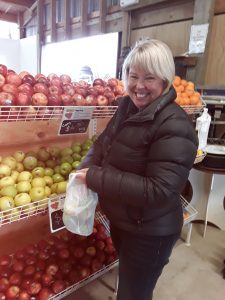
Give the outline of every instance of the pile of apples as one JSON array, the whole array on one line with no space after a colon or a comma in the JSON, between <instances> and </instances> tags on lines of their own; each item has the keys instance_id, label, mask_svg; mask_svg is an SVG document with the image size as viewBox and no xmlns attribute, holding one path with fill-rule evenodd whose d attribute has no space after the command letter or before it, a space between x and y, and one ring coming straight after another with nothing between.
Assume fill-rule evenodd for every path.
<instances>
[{"instance_id":1,"label":"pile of apples","mask_svg":"<svg viewBox=\"0 0 225 300\"><path fill-rule=\"evenodd\" d=\"M46 209L48 205L48 198L58 196L56 195L66 193L68 178L70 173L77 169L77 168L96 138L94 135L92 139L86 139L82 144L76 141L72 142L70 147L61 148L57 147L41 147L37 152L31 151L26 153L22 151L16 151L12 156L0 157L0 220L4 222L4 219L8 219L10 213L10 219L15 220L19 219L21 214L33 214L37 208Z\"/></svg>"},{"instance_id":2,"label":"pile of apples","mask_svg":"<svg viewBox=\"0 0 225 300\"><path fill-rule=\"evenodd\" d=\"M102 223L95 221L93 232L90 236L86 237L75 235L66 230L59 235L52 235L45 239L40 240L37 244L27 244L24 248L17 250L13 256L7 254L0 256L0 299L12 299L25 300L34 299L45 300L51 297L62 292L67 288L76 284L93 274L101 270L117 260L117 255L111 239Z\"/></svg>"},{"instance_id":3,"label":"pile of apples","mask_svg":"<svg viewBox=\"0 0 225 300\"><path fill-rule=\"evenodd\" d=\"M123 83L115 78L111 78L106 81L97 77L91 85L82 80L78 82L72 82L71 76L64 74L58 76L52 73L47 76L39 73L34 76L27 71L23 71L18 74L12 70L8 70L6 66L0 63L0 107L21 106L27 106L34 107L47 106L51 107L56 106L104 106L113 105L113 103L116 98L125 94ZM29 111L28 107L24 109Z\"/></svg>"}]
</instances>

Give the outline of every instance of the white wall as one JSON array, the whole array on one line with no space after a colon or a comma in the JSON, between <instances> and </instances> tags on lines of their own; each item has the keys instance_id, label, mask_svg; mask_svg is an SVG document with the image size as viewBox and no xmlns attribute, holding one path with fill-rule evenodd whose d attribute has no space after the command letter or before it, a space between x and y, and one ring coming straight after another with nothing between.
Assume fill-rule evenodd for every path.
<instances>
[{"instance_id":1,"label":"white wall","mask_svg":"<svg viewBox=\"0 0 225 300\"><path fill-rule=\"evenodd\" d=\"M4 64L5 65L10 69L12 69L16 71L16 72L20 72L20 45L19 40L15 40L7 39L0 38L0 64Z\"/></svg>"},{"instance_id":2,"label":"white wall","mask_svg":"<svg viewBox=\"0 0 225 300\"><path fill-rule=\"evenodd\" d=\"M34 76L37 72L37 47L36 38L37 37L34 36L19 40L5 39L0 38L0 64L2 64L6 65L8 69L12 69L18 73L24 70L25 70L29 72Z\"/></svg>"}]
</instances>

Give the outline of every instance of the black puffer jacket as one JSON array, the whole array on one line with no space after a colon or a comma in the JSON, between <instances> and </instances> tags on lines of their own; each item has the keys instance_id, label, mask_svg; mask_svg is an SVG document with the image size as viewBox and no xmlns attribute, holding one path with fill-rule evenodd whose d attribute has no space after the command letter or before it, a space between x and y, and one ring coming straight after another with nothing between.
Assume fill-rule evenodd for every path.
<instances>
[{"instance_id":1,"label":"black puffer jacket","mask_svg":"<svg viewBox=\"0 0 225 300\"><path fill-rule=\"evenodd\" d=\"M98 194L101 207L111 222L121 229L146 235L167 235L178 233L181 229L183 222L182 206L179 196L186 182L194 161L197 149L197 137L192 124L183 109L174 102L176 94L173 88L168 93L156 100L140 112L128 96L122 98L117 111L84 160L80 168L90 167L87 173L87 186Z\"/></svg>"}]
</instances>

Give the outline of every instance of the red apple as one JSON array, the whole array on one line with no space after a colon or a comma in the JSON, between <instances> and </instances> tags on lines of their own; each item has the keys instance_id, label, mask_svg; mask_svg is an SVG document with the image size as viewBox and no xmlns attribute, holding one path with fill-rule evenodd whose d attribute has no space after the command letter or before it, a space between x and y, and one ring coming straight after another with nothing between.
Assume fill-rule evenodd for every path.
<instances>
[{"instance_id":1,"label":"red apple","mask_svg":"<svg viewBox=\"0 0 225 300\"><path fill-rule=\"evenodd\" d=\"M54 276L57 272L59 268L58 265L54 264L51 264L47 266L46 270L46 274Z\"/></svg>"},{"instance_id":2,"label":"red apple","mask_svg":"<svg viewBox=\"0 0 225 300\"><path fill-rule=\"evenodd\" d=\"M0 258L0 266L9 266L11 262L12 259L11 258L9 255L2 255Z\"/></svg>"},{"instance_id":3,"label":"red apple","mask_svg":"<svg viewBox=\"0 0 225 300\"><path fill-rule=\"evenodd\" d=\"M63 291L66 287L65 282L62 280L56 280L52 285L52 289L55 294L57 294Z\"/></svg>"},{"instance_id":4,"label":"red apple","mask_svg":"<svg viewBox=\"0 0 225 300\"><path fill-rule=\"evenodd\" d=\"M49 253L45 251L41 250L38 255L39 259L44 260L48 260L49 258Z\"/></svg>"},{"instance_id":5,"label":"red apple","mask_svg":"<svg viewBox=\"0 0 225 300\"><path fill-rule=\"evenodd\" d=\"M41 282L42 276L43 276L43 272L42 271L39 271L35 272L33 276L33 280L36 281Z\"/></svg>"},{"instance_id":6,"label":"red apple","mask_svg":"<svg viewBox=\"0 0 225 300\"><path fill-rule=\"evenodd\" d=\"M97 102L98 106L107 106L109 102L107 98L105 96L101 95L100 94L97 98Z\"/></svg>"},{"instance_id":7,"label":"red apple","mask_svg":"<svg viewBox=\"0 0 225 300\"><path fill-rule=\"evenodd\" d=\"M27 290L27 291L31 296L35 296L38 295L38 294L41 290L42 287L40 283L36 281L32 281L30 285Z\"/></svg>"},{"instance_id":8,"label":"red apple","mask_svg":"<svg viewBox=\"0 0 225 300\"><path fill-rule=\"evenodd\" d=\"M57 243L58 245L59 239L57 236L51 235L53 236L49 236L47 239L47 241L51 246L55 246Z\"/></svg>"},{"instance_id":9,"label":"red apple","mask_svg":"<svg viewBox=\"0 0 225 300\"><path fill-rule=\"evenodd\" d=\"M86 81L82 80L81 79L78 83L80 87L82 87L86 89L90 86L89 85Z\"/></svg>"},{"instance_id":10,"label":"red apple","mask_svg":"<svg viewBox=\"0 0 225 300\"><path fill-rule=\"evenodd\" d=\"M47 84L48 82L47 77L44 75L40 73L37 73L34 78L37 84L38 83L43 83Z\"/></svg>"},{"instance_id":11,"label":"red apple","mask_svg":"<svg viewBox=\"0 0 225 300\"><path fill-rule=\"evenodd\" d=\"M71 96L66 94L64 94L60 95L60 96L62 103L63 106L73 106L75 105L73 100Z\"/></svg>"},{"instance_id":12,"label":"red apple","mask_svg":"<svg viewBox=\"0 0 225 300\"><path fill-rule=\"evenodd\" d=\"M78 261L84 266L89 267L91 264L92 260L92 256L91 256L87 254L86 254Z\"/></svg>"},{"instance_id":13,"label":"red apple","mask_svg":"<svg viewBox=\"0 0 225 300\"><path fill-rule=\"evenodd\" d=\"M105 240L106 244L109 245L113 245L113 242L111 237L109 235Z\"/></svg>"},{"instance_id":14,"label":"red apple","mask_svg":"<svg viewBox=\"0 0 225 300\"><path fill-rule=\"evenodd\" d=\"M34 93L42 93L46 95L47 97L48 93L48 86L46 84L42 83L36 83L35 85L34 83L33 89Z\"/></svg>"},{"instance_id":15,"label":"red apple","mask_svg":"<svg viewBox=\"0 0 225 300\"><path fill-rule=\"evenodd\" d=\"M103 267L103 263L96 258L94 259L93 260L91 264L91 270L94 272L96 272L102 269Z\"/></svg>"},{"instance_id":16,"label":"red apple","mask_svg":"<svg viewBox=\"0 0 225 300\"><path fill-rule=\"evenodd\" d=\"M5 78L7 74L7 67L5 65L1 64L0 65L0 74L2 74Z\"/></svg>"},{"instance_id":17,"label":"red apple","mask_svg":"<svg viewBox=\"0 0 225 300\"><path fill-rule=\"evenodd\" d=\"M85 251L86 253L87 254L93 257L96 255L96 248L93 246L91 246L85 249L87 250Z\"/></svg>"},{"instance_id":18,"label":"red apple","mask_svg":"<svg viewBox=\"0 0 225 300\"><path fill-rule=\"evenodd\" d=\"M1 292L0 293L0 300L5 300L6 298L5 293Z\"/></svg>"},{"instance_id":19,"label":"red apple","mask_svg":"<svg viewBox=\"0 0 225 300\"><path fill-rule=\"evenodd\" d=\"M121 85L117 85L114 89L115 90L113 90L116 96L121 95L119 96L124 95L125 91L123 87Z\"/></svg>"},{"instance_id":20,"label":"red apple","mask_svg":"<svg viewBox=\"0 0 225 300\"><path fill-rule=\"evenodd\" d=\"M61 87L62 86L62 82L59 77L55 77L50 80L50 85L57 86L57 87Z\"/></svg>"},{"instance_id":21,"label":"red apple","mask_svg":"<svg viewBox=\"0 0 225 300\"><path fill-rule=\"evenodd\" d=\"M5 83L5 78L1 73L0 76L0 89Z\"/></svg>"},{"instance_id":22,"label":"red apple","mask_svg":"<svg viewBox=\"0 0 225 300\"><path fill-rule=\"evenodd\" d=\"M98 85L105 86L105 81L99 78L96 78L93 82L93 86Z\"/></svg>"},{"instance_id":23,"label":"red apple","mask_svg":"<svg viewBox=\"0 0 225 300\"><path fill-rule=\"evenodd\" d=\"M107 83L112 89L118 85L118 82L116 78L111 78L109 79L108 79Z\"/></svg>"},{"instance_id":24,"label":"red apple","mask_svg":"<svg viewBox=\"0 0 225 300\"><path fill-rule=\"evenodd\" d=\"M35 273L36 269L34 265L30 265L26 266L23 272L24 276L31 276Z\"/></svg>"},{"instance_id":25,"label":"red apple","mask_svg":"<svg viewBox=\"0 0 225 300\"><path fill-rule=\"evenodd\" d=\"M96 238L100 240L105 240L107 238L107 234L104 232L99 231L98 233L97 231Z\"/></svg>"},{"instance_id":26,"label":"red apple","mask_svg":"<svg viewBox=\"0 0 225 300\"><path fill-rule=\"evenodd\" d=\"M105 261L106 265L108 265L114 262L116 259L114 255L110 255L106 257L106 263Z\"/></svg>"},{"instance_id":27,"label":"red apple","mask_svg":"<svg viewBox=\"0 0 225 300\"><path fill-rule=\"evenodd\" d=\"M6 298L9 299L17 299L19 295L20 292L20 288L17 286L15 285L13 285L9 287L6 291Z\"/></svg>"},{"instance_id":28,"label":"red apple","mask_svg":"<svg viewBox=\"0 0 225 300\"><path fill-rule=\"evenodd\" d=\"M105 90L104 86L100 85L95 85L94 88L98 94L99 95L103 95Z\"/></svg>"},{"instance_id":29,"label":"red apple","mask_svg":"<svg viewBox=\"0 0 225 300\"><path fill-rule=\"evenodd\" d=\"M16 74L16 72L14 70L10 69L8 69L7 74Z\"/></svg>"},{"instance_id":30,"label":"red apple","mask_svg":"<svg viewBox=\"0 0 225 300\"><path fill-rule=\"evenodd\" d=\"M83 279L89 277L91 273L90 268L86 267L81 267L80 271L79 269L79 274L82 280Z\"/></svg>"},{"instance_id":31,"label":"red apple","mask_svg":"<svg viewBox=\"0 0 225 300\"><path fill-rule=\"evenodd\" d=\"M34 77L30 74L26 75L22 78L22 83L27 83L31 85L32 87L35 83L36 82Z\"/></svg>"},{"instance_id":32,"label":"red apple","mask_svg":"<svg viewBox=\"0 0 225 300\"><path fill-rule=\"evenodd\" d=\"M16 272L22 272L25 266L25 263L21 260L15 260L17 261L13 262L12 267L12 269Z\"/></svg>"},{"instance_id":33,"label":"red apple","mask_svg":"<svg viewBox=\"0 0 225 300\"><path fill-rule=\"evenodd\" d=\"M89 87L87 91L88 95L92 95L96 97L97 95L98 97L98 93L97 89L96 89L93 87Z\"/></svg>"},{"instance_id":34,"label":"red apple","mask_svg":"<svg viewBox=\"0 0 225 300\"><path fill-rule=\"evenodd\" d=\"M37 106L46 106L48 103L48 99L46 95L42 93L37 93L33 94L33 95L31 99L32 103L32 105Z\"/></svg>"},{"instance_id":35,"label":"red apple","mask_svg":"<svg viewBox=\"0 0 225 300\"><path fill-rule=\"evenodd\" d=\"M41 271L45 270L46 264L46 262L44 260L40 259L38 259L36 263L36 267L37 271Z\"/></svg>"},{"instance_id":36,"label":"red apple","mask_svg":"<svg viewBox=\"0 0 225 300\"><path fill-rule=\"evenodd\" d=\"M62 105L62 101L60 96L50 95L48 97L48 106L60 106Z\"/></svg>"},{"instance_id":37,"label":"red apple","mask_svg":"<svg viewBox=\"0 0 225 300\"><path fill-rule=\"evenodd\" d=\"M62 259L68 259L70 257L70 253L68 249L64 248L65 249L60 249L58 252L58 257Z\"/></svg>"},{"instance_id":38,"label":"red apple","mask_svg":"<svg viewBox=\"0 0 225 300\"><path fill-rule=\"evenodd\" d=\"M105 234L106 230L105 225L101 223L97 223L95 226L95 228L96 228L98 232L104 232Z\"/></svg>"},{"instance_id":39,"label":"red apple","mask_svg":"<svg viewBox=\"0 0 225 300\"><path fill-rule=\"evenodd\" d=\"M31 297L28 293L27 291L23 290L21 291L20 291L18 300L30 300L31 298Z\"/></svg>"},{"instance_id":40,"label":"red apple","mask_svg":"<svg viewBox=\"0 0 225 300\"><path fill-rule=\"evenodd\" d=\"M60 265L59 267L62 274L65 275L69 274L69 272L70 272L72 268L72 264L68 261L62 261L61 260Z\"/></svg>"},{"instance_id":41,"label":"red apple","mask_svg":"<svg viewBox=\"0 0 225 300\"><path fill-rule=\"evenodd\" d=\"M8 279L3 277L4 278L0 278L0 292L2 292L6 291L10 284Z\"/></svg>"},{"instance_id":42,"label":"red apple","mask_svg":"<svg viewBox=\"0 0 225 300\"><path fill-rule=\"evenodd\" d=\"M104 94L103 94L108 100L110 105L115 99L115 94L112 92L108 91L104 91Z\"/></svg>"},{"instance_id":43,"label":"red apple","mask_svg":"<svg viewBox=\"0 0 225 300\"><path fill-rule=\"evenodd\" d=\"M5 264L4 266L0 266L0 277L4 277L9 278L9 276L10 276L12 272L11 273L11 269L8 265L6 266Z\"/></svg>"},{"instance_id":44,"label":"red apple","mask_svg":"<svg viewBox=\"0 0 225 300\"><path fill-rule=\"evenodd\" d=\"M25 251L26 250L17 250L15 253L15 257L18 259L24 259L27 255Z\"/></svg>"},{"instance_id":45,"label":"red apple","mask_svg":"<svg viewBox=\"0 0 225 300\"><path fill-rule=\"evenodd\" d=\"M48 89L49 90L49 94L51 95L58 96L62 94L62 88L58 86L54 85L50 85Z\"/></svg>"},{"instance_id":46,"label":"red apple","mask_svg":"<svg viewBox=\"0 0 225 300\"><path fill-rule=\"evenodd\" d=\"M79 258L83 257L85 253L84 249L80 247L76 247L74 250L73 254L75 258Z\"/></svg>"},{"instance_id":47,"label":"red apple","mask_svg":"<svg viewBox=\"0 0 225 300\"><path fill-rule=\"evenodd\" d=\"M29 75L30 73L26 71L22 71L18 74L21 79L24 79L22 78L26 75Z\"/></svg>"},{"instance_id":48,"label":"red apple","mask_svg":"<svg viewBox=\"0 0 225 300\"><path fill-rule=\"evenodd\" d=\"M2 91L5 92L9 93L15 96L17 95L18 91L18 90L17 86L16 86L12 84L7 83L2 86Z\"/></svg>"},{"instance_id":49,"label":"red apple","mask_svg":"<svg viewBox=\"0 0 225 300\"><path fill-rule=\"evenodd\" d=\"M58 78L58 76L54 73L50 73L47 77L50 82L52 82L50 81L54 78Z\"/></svg>"},{"instance_id":50,"label":"red apple","mask_svg":"<svg viewBox=\"0 0 225 300\"><path fill-rule=\"evenodd\" d=\"M28 83L25 83L21 84L18 88L18 92L20 92L28 94L31 96L33 93L33 87Z\"/></svg>"},{"instance_id":51,"label":"red apple","mask_svg":"<svg viewBox=\"0 0 225 300\"><path fill-rule=\"evenodd\" d=\"M62 84L66 84L71 83L71 77L69 75L63 74L61 76L60 74L60 79L62 83Z\"/></svg>"},{"instance_id":52,"label":"red apple","mask_svg":"<svg viewBox=\"0 0 225 300\"><path fill-rule=\"evenodd\" d=\"M105 247L105 242L101 240L97 240L95 244L96 248L100 250L103 250Z\"/></svg>"},{"instance_id":53,"label":"red apple","mask_svg":"<svg viewBox=\"0 0 225 300\"><path fill-rule=\"evenodd\" d=\"M64 84L63 86L63 90L64 94L66 94L72 96L75 94L75 90L72 84Z\"/></svg>"},{"instance_id":54,"label":"red apple","mask_svg":"<svg viewBox=\"0 0 225 300\"><path fill-rule=\"evenodd\" d=\"M44 287L46 288L42 288L38 296L38 299L41 300L46 300L52 297L53 297L54 294L50 288Z\"/></svg>"},{"instance_id":55,"label":"red apple","mask_svg":"<svg viewBox=\"0 0 225 300\"><path fill-rule=\"evenodd\" d=\"M35 265L35 264L37 260L36 256L34 255L29 255L27 256L25 261L26 265Z\"/></svg>"},{"instance_id":56,"label":"red apple","mask_svg":"<svg viewBox=\"0 0 225 300\"><path fill-rule=\"evenodd\" d=\"M102 263L104 263L106 259L106 255L103 250L97 250L96 254L96 258Z\"/></svg>"},{"instance_id":57,"label":"red apple","mask_svg":"<svg viewBox=\"0 0 225 300\"><path fill-rule=\"evenodd\" d=\"M22 281L22 274L20 272L16 272L12 274L9 278L9 282L11 285L15 285L20 286L20 285Z\"/></svg>"},{"instance_id":58,"label":"red apple","mask_svg":"<svg viewBox=\"0 0 225 300\"><path fill-rule=\"evenodd\" d=\"M79 86L75 88L75 93L84 96L82 97L86 97L88 93L88 92L87 88L86 88Z\"/></svg>"},{"instance_id":59,"label":"red apple","mask_svg":"<svg viewBox=\"0 0 225 300\"><path fill-rule=\"evenodd\" d=\"M21 92L19 92L15 101L15 105L22 106L29 106L31 103L31 96L29 94Z\"/></svg>"},{"instance_id":60,"label":"red apple","mask_svg":"<svg viewBox=\"0 0 225 300\"><path fill-rule=\"evenodd\" d=\"M88 95L85 99L87 107L88 106L96 106L97 104L97 98L93 95Z\"/></svg>"},{"instance_id":61,"label":"red apple","mask_svg":"<svg viewBox=\"0 0 225 300\"><path fill-rule=\"evenodd\" d=\"M53 281L53 276L49 274L43 274L41 279L42 285L46 287L51 285Z\"/></svg>"},{"instance_id":62,"label":"red apple","mask_svg":"<svg viewBox=\"0 0 225 300\"><path fill-rule=\"evenodd\" d=\"M72 100L74 104L72 105L81 106L85 106L86 102L84 97L81 95L76 93L72 96Z\"/></svg>"},{"instance_id":63,"label":"red apple","mask_svg":"<svg viewBox=\"0 0 225 300\"><path fill-rule=\"evenodd\" d=\"M25 290L27 290L33 280L31 277L27 277L23 278L21 285L21 288Z\"/></svg>"},{"instance_id":64,"label":"red apple","mask_svg":"<svg viewBox=\"0 0 225 300\"><path fill-rule=\"evenodd\" d=\"M22 80L19 75L11 73L7 75L6 78L6 82L9 84L16 85L14 86L19 86L22 82Z\"/></svg>"}]
</instances>

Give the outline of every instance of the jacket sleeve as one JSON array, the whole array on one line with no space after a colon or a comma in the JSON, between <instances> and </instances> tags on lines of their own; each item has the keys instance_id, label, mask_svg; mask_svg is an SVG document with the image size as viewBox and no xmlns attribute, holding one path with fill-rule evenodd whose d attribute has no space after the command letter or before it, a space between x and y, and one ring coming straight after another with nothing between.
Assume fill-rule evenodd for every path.
<instances>
[{"instance_id":1,"label":"jacket sleeve","mask_svg":"<svg viewBox=\"0 0 225 300\"><path fill-rule=\"evenodd\" d=\"M159 132L149 148L146 166L146 175L142 176L117 169L110 166L106 167L92 166L87 173L87 186L102 196L102 201L111 201L113 206L113 201L121 201L132 206L142 208L147 206L156 207L160 206L172 196L180 194L183 189L196 156L197 146L197 138L191 124L182 120L176 120L176 125L173 121L170 125L168 121L160 127ZM177 131L177 125L179 129Z\"/></svg>"}]
</instances>

